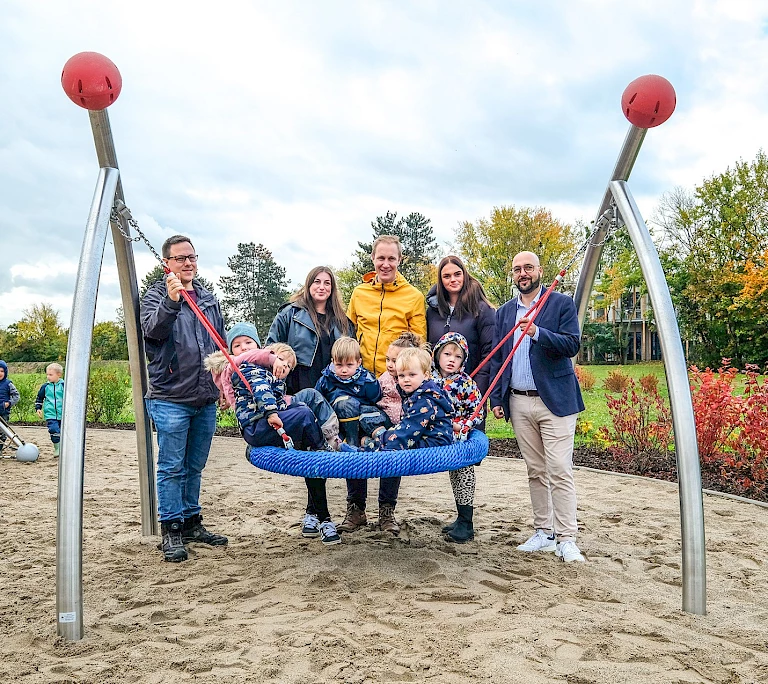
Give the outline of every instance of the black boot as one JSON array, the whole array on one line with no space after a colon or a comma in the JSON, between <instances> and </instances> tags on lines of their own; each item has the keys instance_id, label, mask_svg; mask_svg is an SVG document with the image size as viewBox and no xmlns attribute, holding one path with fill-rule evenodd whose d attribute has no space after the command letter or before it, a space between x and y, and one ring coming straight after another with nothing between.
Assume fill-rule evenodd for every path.
<instances>
[{"instance_id":1,"label":"black boot","mask_svg":"<svg viewBox=\"0 0 768 684\"><path fill-rule=\"evenodd\" d=\"M209 532L202 524L202 515L198 514L184 520L182 533L183 543L189 543L194 542L207 544L213 546L223 546L228 544L228 538L222 535Z\"/></svg>"},{"instance_id":2,"label":"black boot","mask_svg":"<svg viewBox=\"0 0 768 684\"><path fill-rule=\"evenodd\" d=\"M458 518L455 526L451 531L446 534L445 539L452 542L459 543L465 543L474 539L473 516L473 506L457 505L458 513Z\"/></svg>"},{"instance_id":3,"label":"black boot","mask_svg":"<svg viewBox=\"0 0 768 684\"><path fill-rule=\"evenodd\" d=\"M163 553L165 562L179 562L187 560L188 556L182 540L182 532L183 522L180 520L170 520L161 523L161 530L162 536L161 549Z\"/></svg>"},{"instance_id":4,"label":"black boot","mask_svg":"<svg viewBox=\"0 0 768 684\"><path fill-rule=\"evenodd\" d=\"M445 534L454 530L459 521L459 517L457 515L457 518L452 522L442 527L441 530L442 533Z\"/></svg>"}]
</instances>

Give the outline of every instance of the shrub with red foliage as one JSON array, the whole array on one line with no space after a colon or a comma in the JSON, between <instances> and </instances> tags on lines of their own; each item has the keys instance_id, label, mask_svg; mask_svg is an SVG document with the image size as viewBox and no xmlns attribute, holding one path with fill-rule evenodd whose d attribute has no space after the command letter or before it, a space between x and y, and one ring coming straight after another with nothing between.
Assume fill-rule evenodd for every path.
<instances>
[{"instance_id":1,"label":"shrub with red foliage","mask_svg":"<svg viewBox=\"0 0 768 684\"><path fill-rule=\"evenodd\" d=\"M657 459L668 455L672 442L672 419L670 410L656 387L646 390L627 377L627 385L618 399L606 394L607 407L611 418L612 427L601 426L600 436L608 442L610 452L622 461L630 461L638 459Z\"/></svg>"},{"instance_id":2,"label":"shrub with red foliage","mask_svg":"<svg viewBox=\"0 0 768 684\"><path fill-rule=\"evenodd\" d=\"M582 366L576 365L574 370L581 389L585 391L589 391L593 389L596 383L596 376L590 371Z\"/></svg>"},{"instance_id":3,"label":"shrub with red foliage","mask_svg":"<svg viewBox=\"0 0 768 684\"><path fill-rule=\"evenodd\" d=\"M657 376L652 374L648 374L639 378L639 383L642 389L646 392L652 392L658 390L658 385L659 381Z\"/></svg>"},{"instance_id":4,"label":"shrub with red foliage","mask_svg":"<svg viewBox=\"0 0 768 684\"><path fill-rule=\"evenodd\" d=\"M630 377L619 370L609 372L604 382L604 389L605 389L611 392L623 392L630 387L630 383L634 384Z\"/></svg>"},{"instance_id":5,"label":"shrub with red foliage","mask_svg":"<svg viewBox=\"0 0 768 684\"><path fill-rule=\"evenodd\" d=\"M761 382L756 365L748 365L746 369L745 391L742 396L733 395L733 386L738 370L730 365L730 359L723 359L723 365L715 372L710 369L702 371L695 367L691 367L691 384L697 432L702 469L719 476L727 485L730 491L757 498L764 498L768 489L768 388L765 379Z\"/></svg>"}]
</instances>

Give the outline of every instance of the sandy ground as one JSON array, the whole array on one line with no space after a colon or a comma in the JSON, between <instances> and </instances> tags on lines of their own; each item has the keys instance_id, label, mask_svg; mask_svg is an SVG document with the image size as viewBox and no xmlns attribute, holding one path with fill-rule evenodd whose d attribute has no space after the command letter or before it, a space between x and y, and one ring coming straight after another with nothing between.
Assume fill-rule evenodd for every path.
<instances>
[{"instance_id":1,"label":"sandy ground","mask_svg":"<svg viewBox=\"0 0 768 684\"><path fill-rule=\"evenodd\" d=\"M55 530L57 465L44 429L23 428L24 437L43 446L37 464L0 460L0 682L284 682L288 683L457 682L768 682L768 564L766 556L768 509L716 497L705 497L708 559L708 616L682 613L678 493L674 485L578 471L579 519L587 564L562 564L551 553L534 556L518 553L513 546L528 535L530 515L523 463L493 458L478 469L477 541L460 547L443 542L438 529L453 513L447 474L405 479L398 511L404 530L399 541L373 530L348 535L342 544L329 549L298 534L305 494L302 480L258 471L245 461L240 439L217 438L204 476L202 500L208 526L231 537L228 549L191 546L188 563L164 564L152 538L140 538L134 432L102 431L88 432L84 506L84 583L86 638L69 644L55 635ZM345 498L342 481L330 484L332 511L341 518Z\"/></svg>"}]
</instances>

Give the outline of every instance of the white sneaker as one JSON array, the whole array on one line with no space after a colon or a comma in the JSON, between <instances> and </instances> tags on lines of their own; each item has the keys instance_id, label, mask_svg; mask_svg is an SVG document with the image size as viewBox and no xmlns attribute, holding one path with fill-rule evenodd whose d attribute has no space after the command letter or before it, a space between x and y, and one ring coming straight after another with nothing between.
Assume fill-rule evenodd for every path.
<instances>
[{"instance_id":1,"label":"white sneaker","mask_svg":"<svg viewBox=\"0 0 768 684\"><path fill-rule=\"evenodd\" d=\"M556 556L561 558L565 562L585 562L585 558L580 551L574 540L567 540L556 544L558 545L555 551Z\"/></svg>"},{"instance_id":2,"label":"white sneaker","mask_svg":"<svg viewBox=\"0 0 768 684\"><path fill-rule=\"evenodd\" d=\"M518 551L529 552L536 552L540 551L547 552L554 552L556 549L556 544L554 535L548 536L547 532L538 528L533 535L524 543L516 547Z\"/></svg>"}]
</instances>

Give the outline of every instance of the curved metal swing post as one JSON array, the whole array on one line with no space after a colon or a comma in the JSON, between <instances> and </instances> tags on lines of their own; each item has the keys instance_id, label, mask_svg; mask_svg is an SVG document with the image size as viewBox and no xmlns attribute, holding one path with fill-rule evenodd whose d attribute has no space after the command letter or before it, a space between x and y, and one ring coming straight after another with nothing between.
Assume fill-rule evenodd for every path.
<instances>
[{"instance_id":1,"label":"curved metal swing post","mask_svg":"<svg viewBox=\"0 0 768 684\"><path fill-rule=\"evenodd\" d=\"M136 273L132 245L121 233L117 225L112 224L112 233L121 293L128 348L137 444L142 536L158 535L157 510L157 500L151 427L144 400L148 386L147 367L139 317L139 299ZM118 168L115 146L108 115L106 110L89 111L89 115L99 164L102 167ZM121 227L126 236L131 234L131 228L125 217L120 216ZM123 185L118 181L115 197L124 202Z\"/></svg>"},{"instance_id":2,"label":"curved metal swing post","mask_svg":"<svg viewBox=\"0 0 768 684\"><path fill-rule=\"evenodd\" d=\"M114 168L101 168L86 227L74 294L66 360L66 371L61 434L61 453L59 463L56 556L57 633L69 641L83 638L82 550L82 525L86 403L93 329L95 318L96 300L107 230L119 178L119 171Z\"/></svg>"},{"instance_id":3,"label":"curved metal swing post","mask_svg":"<svg viewBox=\"0 0 768 684\"><path fill-rule=\"evenodd\" d=\"M607 230L607 226L596 225L597 229L586 251L583 264L579 276L574 296L574 301L577 307L579 324L583 328L586 317ZM645 137L647 130L630 125L611 176L611 181L622 180L626 181L629 177ZM611 202L611 189L607 187L596 218L596 224L599 224L603 216L610 206Z\"/></svg>"},{"instance_id":4,"label":"curved metal swing post","mask_svg":"<svg viewBox=\"0 0 768 684\"><path fill-rule=\"evenodd\" d=\"M686 362L675 313L662 267L651 236L625 181L611 181L609 191L627 228L636 251L650 295L662 350L673 420L679 487L682 541L682 570L683 610L695 614L706 614L706 563L702 489L696 429Z\"/></svg>"}]
</instances>

